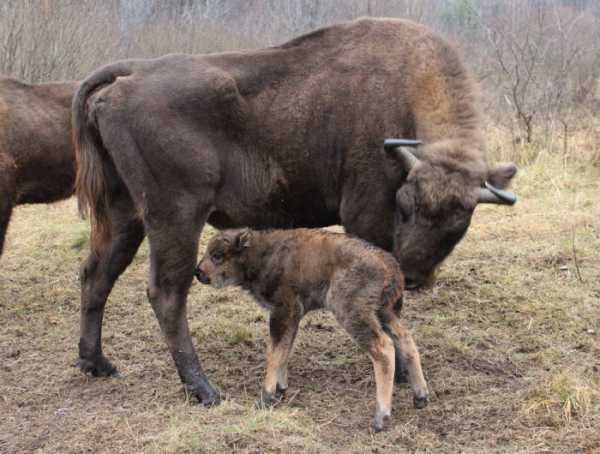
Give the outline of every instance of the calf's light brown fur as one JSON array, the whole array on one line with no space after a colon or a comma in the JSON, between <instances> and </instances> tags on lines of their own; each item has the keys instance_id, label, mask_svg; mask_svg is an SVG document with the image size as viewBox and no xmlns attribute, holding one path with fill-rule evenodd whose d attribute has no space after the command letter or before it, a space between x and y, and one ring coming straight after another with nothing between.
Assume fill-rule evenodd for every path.
<instances>
[{"instance_id":1,"label":"calf's light brown fur","mask_svg":"<svg viewBox=\"0 0 600 454\"><path fill-rule=\"evenodd\" d=\"M377 394L377 408L372 426L375 431L383 430L390 416L393 388L396 350L407 367L409 382L413 391L415 408L423 408L427 403L427 387L422 373L419 354L410 334L398 317L403 292L403 277L397 262L392 255L364 241L343 234L309 229L257 231L243 229L226 231L211 240L197 270L198 280L218 288L231 285L240 286L250 292L262 306L270 311L270 340L267 351L267 369L260 403L270 405L281 400L288 385L287 363L301 318L309 311L322 308L332 312L340 324L368 354L373 364Z\"/></svg>"}]
</instances>

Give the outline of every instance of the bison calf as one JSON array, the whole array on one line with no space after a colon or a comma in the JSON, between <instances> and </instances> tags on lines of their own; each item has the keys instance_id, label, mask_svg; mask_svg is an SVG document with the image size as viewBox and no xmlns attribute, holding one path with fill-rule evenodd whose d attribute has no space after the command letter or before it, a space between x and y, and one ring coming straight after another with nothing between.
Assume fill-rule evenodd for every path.
<instances>
[{"instance_id":1,"label":"bison calf","mask_svg":"<svg viewBox=\"0 0 600 454\"><path fill-rule=\"evenodd\" d=\"M255 231L243 229L226 231L211 240L204 255L197 268L197 277L203 283L219 288L227 286L240 286L250 292L262 306L270 311L270 340L267 352L267 370L260 404L271 405L280 401L287 388L287 363L302 315L312 310L322 308L330 310L359 346L367 351L373 364L376 384L377 408L372 426L375 431L382 430L391 413L395 363L395 352L398 351L408 369L408 378L414 394L414 406L422 409L427 403L427 386L422 373L418 351L409 332L403 325L397 315L401 305L404 279L396 260L388 253L361 240L342 234L310 229Z\"/></svg>"}]
</instances>

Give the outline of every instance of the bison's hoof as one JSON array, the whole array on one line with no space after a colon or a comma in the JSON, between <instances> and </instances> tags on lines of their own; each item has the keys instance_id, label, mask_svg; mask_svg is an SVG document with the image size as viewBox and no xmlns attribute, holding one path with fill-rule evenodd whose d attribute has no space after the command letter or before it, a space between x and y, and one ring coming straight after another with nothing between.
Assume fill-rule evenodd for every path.
<instances>
[{"instance_id":1,"label":"bison's hoof","mask_svg":"<svg viewBox=\"0 0 600 454\"><path fill-rule=\"evenodd\" d=\"M373 432L377 433L388 430L391 422L391 418L389 415L385 415L377 414L373 419L371 426Z\"/></svg>"},{"instance_id":2,"label":"bison's hoof","mask_svg":"<svg viewBox=\"0 0 600 454\"><path fill-rule=\"evenodd\" d=\"M427 396L421 397L414 396L413 400L414 408L418 409L422 409L426 407L428 404L428 398Z\"/></svg>"},{"instance_id":3,"label":"bison's hoof","mask_svg":"<svg viewBox=\"0 0 600 454\"><path fill-rule=\"evenodd\" d=\"M218 406L225 397L219 390L207 384L203 384L203 387L194 388L188 385L184 385L185 392L189 395L195 397L203 406L208 407Z\"/></svg>"},{"instance_id":4,"label":"bison's hoof","mask_svg":"<svg viewBox=\"0 0 600 454\"><path fill-rule=\"evenodd\" d=\"M220 405L221 401L225 399L225 396L218 390L214 390L214 392L208 395L201 398L201 402L203 406L207 407L211 407Z\"/></svg>"},{"instance_id":5,"label":"bison's hoof","mask_svg":"<svg viewBox=\"0 0 600 454\"><path fill-rule=\"evenodd\" d=\"M100 355L92 360L83 358L79 358L77 365L84 374L88 374L94 377L101 377L118 376L118 371L116 367L112 365L112 363L102 355Z\"/></svg>"}]
</instances>

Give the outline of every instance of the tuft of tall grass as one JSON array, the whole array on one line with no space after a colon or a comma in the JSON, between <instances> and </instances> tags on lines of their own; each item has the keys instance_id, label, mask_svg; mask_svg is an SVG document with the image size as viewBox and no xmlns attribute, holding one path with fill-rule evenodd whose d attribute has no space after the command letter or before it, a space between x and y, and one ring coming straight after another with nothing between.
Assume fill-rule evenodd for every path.
<instances>
[{"instance_id":1,"label":"tuft of tall grass","mask_svg":"<svg viewBox=\"0 0 600 454\"><path fill-rule=\"evenodd\" d=\"M590 420L592 415L600 409L600 380L586 379L569 372L561 372L548 380L540 383L532 389L526 398L524 406L524 413L529 416L537 417L545 416L549 422L556 426L568 424L575 420L585 421Z\"/></svg>"}]
</instances>

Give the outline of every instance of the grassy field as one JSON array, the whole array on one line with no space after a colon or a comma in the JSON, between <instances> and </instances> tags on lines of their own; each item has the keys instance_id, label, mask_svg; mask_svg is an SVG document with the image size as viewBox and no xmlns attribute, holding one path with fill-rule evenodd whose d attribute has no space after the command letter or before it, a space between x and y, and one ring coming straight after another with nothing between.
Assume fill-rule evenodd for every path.
<instances>
[{"instance_id":1,"label":"grassy field","mask_svg":"<svg viewBox=\"0 0 600 454\"><path fill-rule=\"evenodd\" d=\"M227 402L209 410L187 401L145 294L148 251L146 243L116 286L107 305L104 335L105 354L120 368L121 378L95 379L82 375L75 367L78 337L78 267L87 250L87 224L76 217L75 202L17 208L11 225L5 254L0 260L0 452L387 452L429 451L460 452L598 452L600 444L600 169L547 158L532 163L521 171L514 186L521 199L514 208L479 207L469 233L442 268L435 288L407 295L404 314L414 332L432 395L428 409L414 411L408 387L396 387L393 426L389 432L373 435L368 430L376 399L371 363L328 314L314 313L304 319L290 367L290 388L287 401L274 410L255 410L252 405L260 390L267 330L265 313L240 291L214 291L195 282L189 294L189 316L195 343L212 381L228 394ZM206 229L202 249L212 232Z\"/></svg>"}]
</instances>

